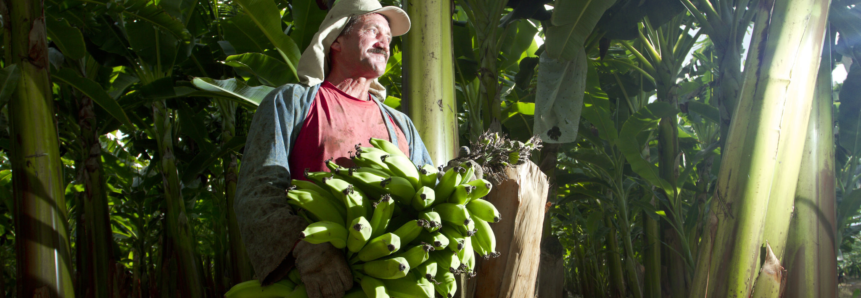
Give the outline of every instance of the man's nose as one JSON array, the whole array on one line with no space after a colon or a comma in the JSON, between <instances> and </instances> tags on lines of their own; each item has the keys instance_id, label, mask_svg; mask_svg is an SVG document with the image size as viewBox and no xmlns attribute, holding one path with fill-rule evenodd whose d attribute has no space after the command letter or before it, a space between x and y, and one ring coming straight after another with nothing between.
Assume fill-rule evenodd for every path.
<instances>
[{"instance_id":1,"label":"man's nose","mask_svg":"<svg viewBox=\"0 0 861 298\"><path fill-rule=\"evenodd\" d=\"M374 46L380 48L384 50L388 53L389 51L389 45L386 38L385 37L381 37L376 41Z\"/></svg>"}]
</instances>

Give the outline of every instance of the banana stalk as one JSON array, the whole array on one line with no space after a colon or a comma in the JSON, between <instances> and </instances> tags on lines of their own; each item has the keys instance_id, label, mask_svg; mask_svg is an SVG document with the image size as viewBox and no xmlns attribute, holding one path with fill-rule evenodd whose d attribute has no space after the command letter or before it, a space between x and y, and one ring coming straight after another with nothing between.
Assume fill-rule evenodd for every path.
<instances>
[{"instance_id":1,"label":"banana stalk","mask_svg":"<svg viewBox=\"0 0 861 298\"><path fill-rule=\"evenodd\" d=\"M454 67L451 24L451 0L430 1L422 0L407 0L403 5L411 17L412 30L404 36L403 69L404 110L412 119L431 156L431 160L437 163L449 160L457 156L458 140L456 116L457 111L455 99L454 80Z\"/></svg>"},{"instance_id":2,"label":"banana stalk","mask_svg":"<svg viewBox=\"0 0 861 298\"><path fill-rule=\"evenodd\" d=\"M837 281L835 246L835 211L834 158L832 123L832 88L830 39L826 38L825 47L823 48L814 101L812 108L795 196L795 212L790 227L784 261L788 270L786 297L836 297Z\"/></svg>"},{"instance_id":3,"label":"banana stalk","mask_svg":"<svg viewBox=\"0 0 861 298\"><path fill-rule=\"evenodd\" d=\"M42 1L20 0L5 0L0 5L4 18L5 65L17 64L20 71L20 78L8 105L11 146L9 159L12 165L12 184L16 238L17 290L20 297L38 295L57 297L74 297L66 205L64 195L64 185L57 133L53 108L52 85L50 81L46 27Z\"/></svg>"},{"instance_id":4,"label":"banana stalk","mask_svg":"<svg viewBox=\"0 0 861 298\"><path fill-rule=\"evenodd\" d=\"M236 185L238 178L238 167L237 156L234 154L229 154L224 161L225 165L224 170L226 206L227 214L227 229L229 240L229 250L231 274L231 283L237 283L247 281L252 278L253 272L250 261L248 259L244 244L241 238L235 211L233 207L235 199ZM234 137L236 132L235 125L236 102L224 99L214 99L221 113L222 119L222 143L227 144Z\"/></svg>"},{"instance_id":5,"label":"banana stalk","mask_svg":"<svg viewBox=\"0 0 861 298\"><path fill-rule=\"evenodd\" d=\"M84 148L80 155L82 161L79 168L79 181L83 181L86 190L81 195L86 219L80 224L84 225L83 234L89 248L81 253L86 255L81 261L89 263L81 269L89 282L85 285L79 283L79 286L85 286L87 290L81 292L89 291L97 298L106 298L112 296L113 284L113 274L115 266L115 261L112 244L113 240L109 217L108 201L101 160L101 145L98 140L98 136L95 110L92 99L86 96L82 96L73 91L78 109L78 124L80 133L79 137L83 142Z\"/></svg>"},{"instance_id":6,"label":"banana stalk","mask_svg":"<svg viewBox=\"0 0 861 298\"><path fill-rule=\"evenodd\" d=\"M168 234L172 239L178 254L180 272L188 279L182 288L187 292L182 296L193 297L200 297L204 296L203 279L198 268L198 260L195 253L191 222L185 209L185 204L181 193L180 180L176 166L176 161L173 150L172 124L163 100L156 100L152 104L155 126L155 134L161 159L160 169L163 177L165 192L165 198L167 202L167 226Z\"/></svg>"},{"instance_id":7,"label":"banana stalk","mask_svg":"<svg viewBox=\"0 0 861 298\"><path fill-rule=\"evenodd\" d=\"M765 297L778 294L781 279L767 278L768 270L760 271L760 251L767 240L778 258L782 255L790 216L792 198L798 174L815 81L813 76L818 68L825 30L829 0L798 0L780 1L762 0L756 8L757 19L746 67L747 73L738 105L732 123L711 208L714 214L706 230L715 229L715 239L702 241L711 245L708 256L701 257L691 288L693 297L750 296L756 280L757 287L769 280L774 282L768 290L756 290L755 295Z\"/></svg>"}]
</instances>

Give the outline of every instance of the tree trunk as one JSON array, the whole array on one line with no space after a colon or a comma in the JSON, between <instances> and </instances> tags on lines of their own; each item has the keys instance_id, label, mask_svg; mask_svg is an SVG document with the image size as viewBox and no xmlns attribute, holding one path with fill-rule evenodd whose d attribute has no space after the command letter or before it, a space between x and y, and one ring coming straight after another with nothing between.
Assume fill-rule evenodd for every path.
<instances>
[{"instance_id":1,"label":"tree trunk","mask_svg":"<svg viewBox=\"0 0 861 298\"><path fill-rule=\"evenodd\" d=\"M403 109L413 121L435 164L442 164L456 157L458 150L457 104L455 99L454 82L454 62L453 58L451 0L409 0L404 3L406 10L411 17L412 30L404 36L404 44L403 61L404 65L403 86L404 93Z\"/></svg>"},{"instance_id":2,"label":"tree trunk","mask_svg":"<svg viewBox=\"0 0 861 298\"><path fill-rule=\"evenodd\" d=\"M227 216L227 226L231 275L230 286L249 280L253 278L253 269L247 255L244 244L242 240L234 208L233 209L238 178L239 169L236 155L231 153L225 159L224 174L225 192ZM235 102L223 99L217 99L222 115L222 145L227 144L236 135L235 120L235 114L237 107ZM216 286L220 288L224 286L222 282L216 282ZM222 257L217 257L216 264L221 263ZM216 271L215 277L220 276L223 272Z\"/></svg>"},{"instance_id":3,"label":"tree trunk","mask_svg":"<svg viewBox=\"0 0 861 298\"><path fill-rule=\"evenodd\" d=\"M767 267L760 273L759 264L767 260L759 259L766 240L781 253L788 225L781 227L779 222L788 222L792 201L780 201L792 198L797 178L815 79L812 75L818 67L828 8L829 0L800 0L778 1L764 0L759 3L757 19L746 67L746 76L736 113L733 117L712 205L708 230L713 229L715 238L703 242L711 245L707 256L701 255L693 283L691 297L746 297L751 295L757 275L764 278L758 279L755 295L776 294L780 286L779 266ZM769 283L770 289L759 289ZM803 128L793 130L798 124Z\"/></svg>"},{"instance_id":4,"label":"tree trunk","mask_svg":"<svg viewBox=\"0 0 861 298\"><path fill-rule=\"evenodd\" d=\"M563 255L565 249L556 236L542 238L539 270L536 287L535 298L562 298L564 287L564 264Z\"/></svg>"},{"instance_id":5,"label":"tree trunk","mask_svg":"<svg viewBox=\"0 0 861 298\"><path fill-rule=\"evenodd\" d=\"M86 287L82 292L92 294L86 297L105 298L115 296L113 292L118 289L112 289L114 277L115 259L113 255L112 234L109 217L108 201L103 173L101 165L101 145L98 139L96 116L92 99L86 96L82 96L77 92L73 92L78 110L78 124L83 147L81 168L79 168L79 181L84 182L85 190L81 197L85 213L83 222L85 239L87 243L84 260L90 264L84 267L88 270L82 273L87 276L88 284L81 284Z\"/></svg>"},{"instance_id":6,"label":"tree trunk","mask_svg":"<svg viewBox=\"0 0 861 298\"><path fill-rule=\"evenodd\" d=\"M826 39L819 71L815 95L811 113L795 198L795 216L792 217L784 262L788 271L786 297L790 298L815 297L837 297L837 271L835 243L836 223L834 165L835 161L833 144L832 119L832 89L830 40Z\"/></svg>"},{"instance_id":7,"label":"tree trunk","mask_svg":"<svg viewBox=\"0 0 861 298\"><path fill-rule=\"evenodd\" d=\"M6 42L6 65L16 64L20 71L20 79L8 105L10 128L12 176L16 242L18 296L23 298L43 294L53 297L75 297L72 279L72 263L68 233L68 223L58 139L53 108L52 89L49 73L48 47L43 1L25 0L5 0L0 6L3 17L4 38Z\"/></svg>"},{"instance_id":8,"label":"tree trunk","mask_svg":"<svg viewBox=\"0 0 861 298\"><path fill-rule=\"evenodd\" d=\"M528 161L524 164L506 168L499 179L489 178L494 186L487 199L499 209L502 221L492 226L497 240L497 247L500 257L486 260L479 259L477 263L476 297L530 297L534 295L540 257L540 245L548 186L546 177L534 163Z\"/></svg>"},{"instance_id":9,"label":"tree trunk","mask_svg":"<svg viewBox=\"0 0 861 298\"><path fill-rule=\"evenodd\" d=\"M610 282L609 297L626 297L627 293L623 277L621 259L622 253L619 249L618 241L616 235L616 230L611 221L612 213L608 212L605 216L605 226L609 227L610 231L606 237L606 257L608 261ZM563 256L560 253L560 261Z\"/></svg>"},{"instance_id":10,"label":"tree trunk","mask_svg":"<svg viewBox=\"0 0 861 298\"><path fill-rule=\"evenodd\" d=\"M204 291L203 278L198 269L199 265L194 248L193 230L185 208L185 204L181 192L180 180L176 166L176 162L173 150L172 123L163 101L157 100L152 103L153 112L161 165L160 169L163 178L165 198L167 202L166 226L167 232L171 239L176 258L170 261L176 262L182 281L179 285L180 290L183 297L204 297Z\"/></svg>"}]
</instances>

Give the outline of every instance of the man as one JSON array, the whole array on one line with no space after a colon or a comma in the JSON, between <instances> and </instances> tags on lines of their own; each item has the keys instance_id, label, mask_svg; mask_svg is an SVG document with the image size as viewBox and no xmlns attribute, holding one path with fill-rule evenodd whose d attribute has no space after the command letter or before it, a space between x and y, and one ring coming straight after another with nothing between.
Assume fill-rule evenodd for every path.
<instances>
[{"instance_id":1,"label":"man","mask_svg":"<svg viewBox=\"0 0 861 298\"><path fill-rule=\"evenodd\" d=\"M300 241L299 234L309 224L296 214L287 203L285 192L291 179L304 179L303 171L327 171L323 161L331 158L341 165L350 166L349 152L358 143L368 146L368 138L373 137L390 140L418 165L431 164L430 157L413 124L406 115L381 104L385 97L385 90L376 80L385 72L391 38L408 32L410 24L408 15L398 7L382 7L377 0L341 0L330 10L312 41L301 57L298 68L301 84L290 84L277 88L262 101L255 114L245 147L234 208L249 257L258 279L265 284L281 280L295 266L301 275L309 297L340 297L353 286L353 279L343 254L328 243L315 245Z\"/></svg>"}]
</instances>

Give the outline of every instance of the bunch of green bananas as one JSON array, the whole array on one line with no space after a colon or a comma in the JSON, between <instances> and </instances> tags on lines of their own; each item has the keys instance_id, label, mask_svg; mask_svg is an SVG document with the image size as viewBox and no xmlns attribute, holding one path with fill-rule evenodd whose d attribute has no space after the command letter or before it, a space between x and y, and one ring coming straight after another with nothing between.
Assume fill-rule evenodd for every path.
<instances>
[{"instance_id":1,"label":"bunch of green bananas","mask_svg":"<svg viewBox=\"0 0 861 298\"><path fill-rule=\"evenodd\" d=\"M371 147L356 146L350 157L358 167L344 168L329 160L325 163L331 172L309 172L305 174L309 181L295 180L287 193L290 204L299 207L310 223L301 235L304 241L315 244L328 242L337 248L343 249L356 281L356 288L350 291L348 297L434 297L434 291L443 297L452 297L457 289L455 274L466 273L473 277L477 257L495 257L496 240L489 224L500 221L499 211L489 202L482 199L492 188L491 183L483 179L474 179L474 170L469 165L452 167L440 174L440 170L429 166L417 167L394 145L386 140L370 139ZM295 271L293 281L296 285L290 294L276 297L304 297L292 293L305 291ZM254 297L269 297L258 285L255 296L226 295L227 298Z\"/></svg>"}]
</instances>

